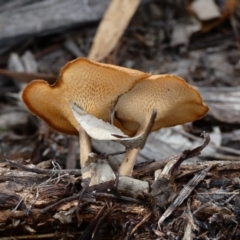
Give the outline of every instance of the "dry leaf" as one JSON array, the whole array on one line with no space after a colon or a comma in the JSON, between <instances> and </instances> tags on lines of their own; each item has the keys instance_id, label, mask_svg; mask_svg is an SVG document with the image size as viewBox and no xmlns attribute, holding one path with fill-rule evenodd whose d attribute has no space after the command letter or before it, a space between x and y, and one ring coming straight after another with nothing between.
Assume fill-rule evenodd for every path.
<instances>
[{"instance_id":1,"label":"dry leaf","mask_svg":"<svg viewBox=\"0 0 240 240\"><path fill-rule=\"evenodd\" d=\"M218 18L222 15L221 14L218 7L214 1L215 0L196 0L192 2L191 7L192 11L196 14L199 20L204 21L210 20L213 19Z\"/></svg>"},{"instance_id":2,"label":"dry leaf","mask_svg":"<svg viewBox=\"0 0 240 240\"><path fill-rule=\"evenodd\" d=\"M110 140L118 142L128 148L136 148L141 147L145 143L146 137L148 133L147 132L143 132L143 133L134 137L130 137L124 134L121 130L114 126L108 123L89 114L83 110L74 103L71 103L70 106L72 110L74 116L77 121L90 137L97 140Z\"/></svg>"},{"instance_id":3,"label":"dry leaf","mask_svg":"<svg viewBox=\"0 0 240 240\"><path fill-rule=\"evenodd\" d=\"M207 32L216 27L226 20L227 19L234 13L237 8L238 4L238 0L225 0L223 4L225 3L225 4L220 11L220 16L217 17L216 9L212 10L217 7L215 2L212 0L194 0L196 1L191 1L188 5L188 10L192 12L197 15L202 24L202 32ZM201 3L200 5L207 5L204 7L194 7L194 3L195 4L198 3L202 2ZM208 6L212 5L211 6L211 7ZM211 11L209 10L212 9Z\"/></svg>"},{"instance_id":4,"label":"dry leaf","mask_svg":"<svg viewBox=\"0 0 240 240\"><path fill-rule=\"evenodd\" d=\"M117 178L116 177L112 169L109 165L107 161L103 160L102 161L92 162L89 167L90 169L91 176L91 180L89 186L97 185L108 181L113 181Z\"/></svg>"},{"instance_id":5,"label":"dry leaf","mask_svg":"<svg viewBox=\"0 0 240 240\"><path fill-rule=\"evenodd\" d=\"M97 140L117 140L121 137L123 138L128 137L128 136L124 134L121 130L114 126L108 123L89 114L73 103L70 104L74 116L83 129L86 131L89 136ZM115 135L113 137L112 133L113 134ZM116 137L116 135L119 136L119 137Z\"/></svg>"},{"instance_id":6,"label":"dry leaf","mask_svg":"<svg viewBox=\"0 0 240 240\"><path fill-rule=\"evenodd\" d=\"M53 218L57 219L63 224L71 223L72 222L72 218L75 211L76 211L76 207L73 207L71 208L67 211L60 211L56 213L53 217Z\"/></svg>"}]
</instances>

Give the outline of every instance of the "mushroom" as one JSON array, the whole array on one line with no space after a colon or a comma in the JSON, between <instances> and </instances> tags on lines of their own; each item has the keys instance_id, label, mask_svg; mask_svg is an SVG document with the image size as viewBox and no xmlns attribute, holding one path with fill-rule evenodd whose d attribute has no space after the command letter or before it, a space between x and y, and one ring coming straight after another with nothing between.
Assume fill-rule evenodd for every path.
<instances>
[{"instance_id":1,"label":"mushroom","mask_svg":"<svg viewBox=\"0 0 240 240\"><path fill-rule=\"evenodd\" d=\"M31 112L44 120L48 125L54 129L67 134L80 135L80 159L81 167L84 168L87 163L88 155L91 151L91 143L90 138L83 128L81 128L73 115L70 105L71 103L75 103L82 109L92 115L109 123L112 110L119 96L131 90L137 82L151 75L139 71L116 66L108 64L99 63L80 58L68 63L61 71L57 81L54 85L49 85L45 80L35 80L28 84L22 93L22 100Z\"/></svg>"},{"instance_id":2,"label":"mushroom","mask_svg":"<svg viewBox=\"0 0 240 240\"><path fill-rule=\"evenodd\" d=\"M142 134L148 126L153 109L157 110L157 115L151 131L156 131L164 127L169 127L197 120L203 117L207 113L209 109L196 89L189 85L182 79L176 76L167 74L165 75L153 75L146 79L144 79L137 83L132 90L120 97L115 107L114 125L121 129L126 134L130 136L137 136ZM141 146L128 150L119 169L119 174L131 176L135 161L141 147Z\"/></svg>"}]
</instances>

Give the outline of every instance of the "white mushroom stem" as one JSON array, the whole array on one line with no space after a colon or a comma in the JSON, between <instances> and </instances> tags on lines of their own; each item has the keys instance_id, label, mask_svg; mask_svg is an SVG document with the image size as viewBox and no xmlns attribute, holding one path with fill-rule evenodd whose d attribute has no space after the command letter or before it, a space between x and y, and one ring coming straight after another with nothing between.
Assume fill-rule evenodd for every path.
<instances>
[{"instance_id":1,"label":"white mushroom stem","mask_svg":"<svg viewBox=\"0 0 240 240\"><path fill-rule=\"evenodd\" d=\"M119 175L130 176L132 175L133 168L138 154L140 150L144 147L146 140L150 132L155 120L157 115L157 111L154 109L152 112L152 113L149 120L147 121L141 126L140 127L136 134L136 136L140 136L140 135L144 136L144 137L137 147L129 149L126 154L122 163L119 169Z\"/></svg>"},{"instance_id":2,"label":"white mushroom stem","mask_svg":"<svg viewBox=\"0 0 240 240\"><path fill-rule=\"evenodd\" d=\"M88 155L91 153L91 138L89 136L81 126L79 128L79 135L80 151L80 162L81 168L83 168L87 166Z\"/></svg>"},{"instance_id":3,"label":"white mushroom stem","mask_svg":"<svg viewBox=\"0 0 240 240\"><path fill-rule=\"evenodd\" d=\"M140 148L136 148L128 150L121 165L119 169L119 175L130 176L132 175L133 168L135 163L135 161L140 150Z\"/></svg>"}]
</instances>

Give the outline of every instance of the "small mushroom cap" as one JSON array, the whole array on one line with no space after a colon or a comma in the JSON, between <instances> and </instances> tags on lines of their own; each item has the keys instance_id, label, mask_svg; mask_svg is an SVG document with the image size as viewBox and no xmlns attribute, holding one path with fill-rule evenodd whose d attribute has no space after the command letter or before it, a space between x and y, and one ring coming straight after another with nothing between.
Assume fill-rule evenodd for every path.
<instances>
[{"instance_id":1,"label":"small mushroom cap","mask_svg":"<svg viewBox=\"0 0 240 240\"><path fill-rule=\"evenodd\" d=\"M168 127L194 121L200 119L207 113L209 109L202 99L202 98L197 90L188 84L182 79L176 76L167 74L165 75L154 75L137 83L132 90L120 97L117 103L116 108L115 120L114 124L124 132L130 136L136 134L137 130L145 124L149 119L153 109L157 109L157 116L153 127L151 131L155 131L163 127Z\"/></svg>"},{"instance_id":2,"label":"small mushroom cap","mask_svg":"<svg viewBox=\"0 0 240 240\"><path fill-rule=\"evenodd\" d=\"M26 86L22 94L22 100L31 112L46 121L48 125L54 129L65 133L77 135L79 126L73 115L70 107L70 103L75 103L85 111L94 116L105 121L109 121L112 109L119 96L131 90L136 83L142 79L147 78L150 74L144 73L139 71L116 66L107 64L99 63L80 58L68 63L64 68L63 67L57 82L53 85L49 85L45 80L35 80Z\"/></svg>"}]
</instances>

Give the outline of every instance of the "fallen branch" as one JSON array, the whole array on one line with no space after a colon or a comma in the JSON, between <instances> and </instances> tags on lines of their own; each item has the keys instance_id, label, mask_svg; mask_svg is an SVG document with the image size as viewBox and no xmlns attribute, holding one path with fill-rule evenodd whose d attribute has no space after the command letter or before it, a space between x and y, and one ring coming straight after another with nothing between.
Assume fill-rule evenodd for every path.
<instances>
[{"instance_id":1,"label":"fallen branch","mask_svg":"<svg viewBox=\"0 0 240 240\"><path fill-rule=\"evenodd\" d=\"M198 147L195 148L191 150L185 150L181 153L171 157L142 166L135 169L132 174L134 178L138 178L145 175L149 175L156 171L158 169L162 168L169 162L175 160L180 163L179 164L179 165L175 167L179 167L182 162L187 159L200 155L202 150L207 146L210 141L210 139L209 134L205 133L203 133L204 141L204 143ZM173 172L171 173L173 173L177 170L173 170Z\"/></svg>"}]
</instances>

